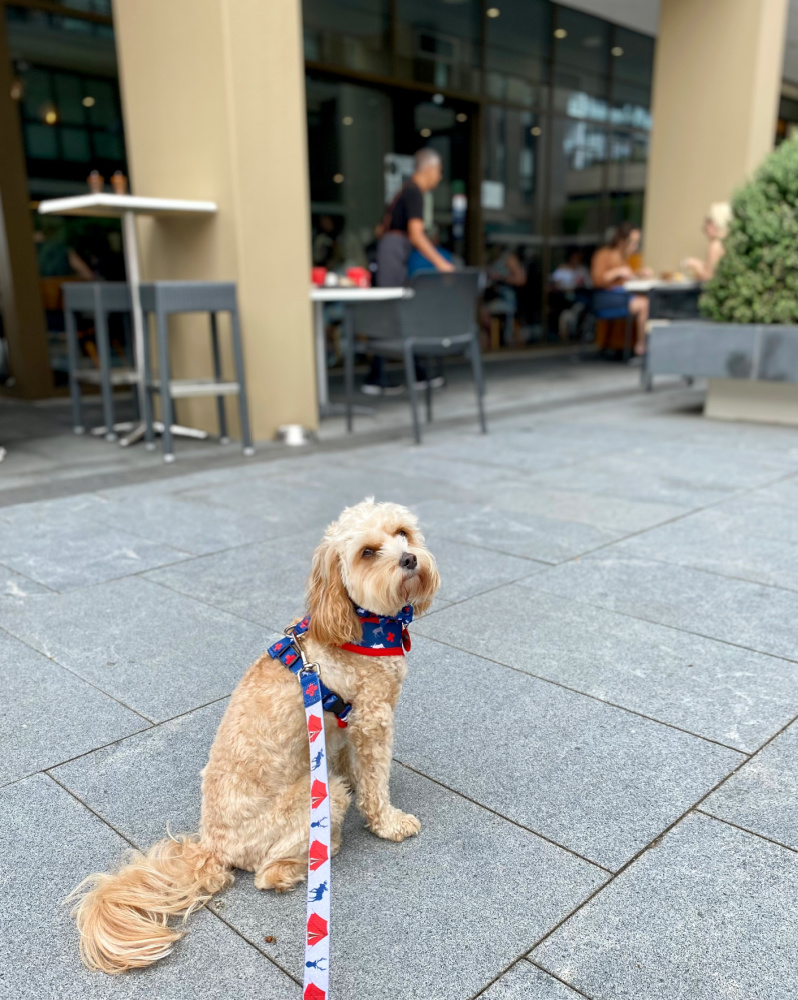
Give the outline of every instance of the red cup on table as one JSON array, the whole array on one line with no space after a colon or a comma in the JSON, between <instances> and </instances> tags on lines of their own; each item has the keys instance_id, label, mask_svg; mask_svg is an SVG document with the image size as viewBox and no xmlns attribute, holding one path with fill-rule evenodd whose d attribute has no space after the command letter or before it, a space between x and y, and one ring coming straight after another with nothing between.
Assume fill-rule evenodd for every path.
<instances>
[{"instance_id":1,"label":"red cup on table","mask_svg":"<svg viewBox=\"0 0 798 1000\"><path fill-rule=\"evenodd\" d=\"M347 269L346 275L357 288L367 288L371 286L371 274L369 270L362 267L351 267Z\"/></svg>"},{"instance_id":2,"label":"red cup on table","mask_svg":"<svg viewBox=\"0 0 798 1000\"><path fill-rule=\"evenodd\" d=\"M311 273L312 284L319 286L324 286L327 270L325 267L313 267Z\"/></svg>"}]
</instances>

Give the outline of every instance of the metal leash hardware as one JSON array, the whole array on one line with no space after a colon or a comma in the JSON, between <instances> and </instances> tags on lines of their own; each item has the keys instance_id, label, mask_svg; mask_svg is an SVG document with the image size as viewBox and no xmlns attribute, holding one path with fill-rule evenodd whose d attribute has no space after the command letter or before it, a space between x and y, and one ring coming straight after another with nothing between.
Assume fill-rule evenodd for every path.
<instances>
[{"instance_id":1,"label":"metal leash hardware","mask_svg":"<svg viewBox=\"0 0 798 1000\"><path fill-rule=\"evenodd\" d=\"M304 635L296 635L295 630L295 626L289 626L284 629L284 634L290 638L302 661L302 672L311 672L316 674L320 674L320 665L316 662L309 662L303 649L300 641Z\"/></svg>"}]
</instances>

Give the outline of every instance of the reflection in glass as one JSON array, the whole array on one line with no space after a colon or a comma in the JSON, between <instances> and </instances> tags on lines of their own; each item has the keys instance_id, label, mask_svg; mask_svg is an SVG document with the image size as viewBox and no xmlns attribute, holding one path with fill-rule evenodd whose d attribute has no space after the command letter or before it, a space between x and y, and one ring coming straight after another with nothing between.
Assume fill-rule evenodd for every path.
<instances>
[{"instance_id":1,"label":"reflection in glass","mask_svg":"<svg viewBox=\"0 0 798 1000\"><path fill-rule=\"evenodd\" d=\"M390 0L304 0L303 6L305 58L310 61L345 67L356 71L390 75L392 70L390 52Z\"/></svg>"},{"instance_id":2,"label":"reflection in glass","mask_svg":"<svg viewBox=\"0 0 798 1000\"><path fill-rule=\"evenodd\" d=\"M549 207L551 229L556 242L586 245L598 245L603 240L602 204L605 181L604 174L608 151L608 137L604 128L589 123L555 119L552 124L553 136Z\"/></svg>"},{"instance_id":3,"label":"reflection in glass","mask_svg":"<svg viewBox=\"0 0 798 1000\"><path fill-rule=\"evenodd\" d=\"M548 64L551 36L551 4L546 0L524 0L524 3L506 3L501 6L499 16L487 19L485 43L486 91L491 98L524 105L542 104L545 99L544 87L548 76Z\"/></svg>"},{"instance_id":4,"label":"reflection in glass","mask_svg":"<svg viewBox=\"0 0 798 1000\"><path fill-rule=\"evenodd\" d=\"M479 0L459 0L453 3L446 0L397 0L398 19L396 45L398 58L397 67L400 76L445 89L478 92L480 83L481 7Z\"/></svg>"},{"instance_id":5,"label":"reflection in glass","mask_svg":"<svg viewBox=\"0 0 798 1000\"><path fill-rule=\"evenodd\" d=\"M610 223L616 224L624 220L629 220L641 226L642 221L648 152L648 135L644 133L633 133L614 131L610 134L608 177L608 188L611 202Z\"/></svg>"},{"instance_id":6,"label":"reflection in glass","mask_svg":"<svg viewBox=\"0 0 798 1000\"><path fill-rule=\"evenodd\" d=\"M614 124L646 129L651 128L651 83L653 71L654 39L650 37L620 27L615 29L612 63L612 94L610 114L610 121Z\"/></svg>"},{"instance_id":7,"label":"reflection in glass","mask_svg":"<svg viewBox=\"0 0 798 1000\"><path fill-rule=\"evenodd\" d=\"M556 7L556 27L553 40L553 66L554 106L556 111L576 117L605 121L609 115L607 101L610 40L610 24L599 19L565 7Z\"/></svg>"}]
</instances>

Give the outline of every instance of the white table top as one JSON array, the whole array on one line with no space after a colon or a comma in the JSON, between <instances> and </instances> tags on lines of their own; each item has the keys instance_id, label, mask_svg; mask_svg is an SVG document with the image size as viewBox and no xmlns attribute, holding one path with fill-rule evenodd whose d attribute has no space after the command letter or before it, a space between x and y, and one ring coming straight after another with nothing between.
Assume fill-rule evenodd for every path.
<instances>
[{"instance_id":1,"label":"white table top","mask_svg":"<svg viewBox=\"0 0 798 1000\"><path fill-rule=\"evenodd\" d=\"M689 290L698 287L699 283L692 280L635 279L625 282L622 286L624 290L630 292L645 293L655 289Z\"/></svg>"},{"instance_id":2,"label":"white table top","mask_svg":"<svg viewBox=\"0 0 798 1000\"><path fill-rule=\"evenodd\" d=\"M72 215L94 217L116 217L131 211L140 214L154 216L174 216L190 214L213 214L218 210L215 202L121 195L97 193L41 201L38 208L40 214Z\"/></svg>"},{"instance_id":3,"label":"white table top","mask_svg":"<svg viewBox=\"0 0 798 1000\"><path fill-rule=\"evenodd\" d=\"M374 302L412 298L414 293L411 289L400 287L363 288L351 287L326 287L312 287L310 291L311 300L315 302Z\"/></svg>"}]
</instances>

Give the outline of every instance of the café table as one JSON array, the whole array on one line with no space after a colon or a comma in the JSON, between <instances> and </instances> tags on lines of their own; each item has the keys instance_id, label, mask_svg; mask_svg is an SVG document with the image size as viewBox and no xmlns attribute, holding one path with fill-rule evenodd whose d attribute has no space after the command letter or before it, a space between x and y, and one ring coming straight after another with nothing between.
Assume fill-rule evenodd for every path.
<instances>
[{"instance_id":1,"label":"caf\u00e9 table","mask_svg":"<svg viewBox=\"0 0 798 1000\"><path fill-rule=\"evenodd\" d=\"M699 287L699 282L687 279L681 280L650 278L652 279L633 279L628 281L623 284L623 290L633 293L640 294L646 294L656 290L681 290L688 291Z\"/></svg>"},{"instance_id":2,"label":"caf\u00e9 table","mask_svg":"<svg viewBox=\"0 0 798 1000\"><path fill-rule=\"evenodd\" d=\"M136 215L160 218L169 217L211 216L218 210L215 202L101 193L92 193L82 195L46 200L39 203L38 210L41 215L64 215L103 218L120 218L122 223L122 238L127 280L131 294L134 347L134 359L140 414L144 413L146 388L143 362L145 330L139 295L140 280L140 264L136 225ZM134 444L144 437L144 423L134 424L118 442L122 447ZM173 425L172 432L180 436L199 438L207 437L206 432ZM156 431L161 430L157 421L154 425Z\"/></svg>"},{"instance_id":3,"label":"caf\u00e9 table","mask_svg":"<svg viewBox=\"0 0 798 1000\"><path fill-rule=\"evenodd\" d=\"M352 347L354 342L353 306L359 303L373 303L399 300L413 297L414 291L403 287L364 288L341 286L311 287L310 298L314 305L314 318L317 382L317 395L320 418L344 415L347 411L345 404L330 403L323 308L325 303L340 303L344 306L345 366L353 363ZM355 406L354 412L371 416L374 412L373 407ZM346 427L351 432L351 418Z\"/></svg>"}]
</instances>

